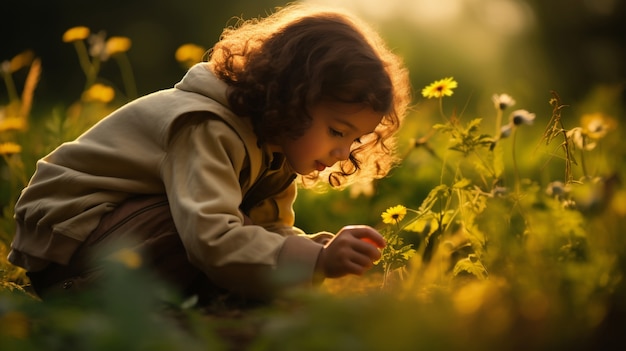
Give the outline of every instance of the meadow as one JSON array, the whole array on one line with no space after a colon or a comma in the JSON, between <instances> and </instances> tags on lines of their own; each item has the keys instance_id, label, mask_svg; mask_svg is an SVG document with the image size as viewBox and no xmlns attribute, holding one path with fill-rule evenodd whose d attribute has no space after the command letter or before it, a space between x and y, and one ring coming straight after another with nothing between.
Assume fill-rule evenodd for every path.
<instances>
[{"instance_id":1,"label":"meadow","mask_svg":"<svg viewBox=\"0 0 626 351\"><path fill-rule=\"evenodd\" d=\"M327 281L316 291L296 291L268 305L236 306L218 301L209 306L197 306L195 298L181 299L124 254L110 260L110 276L104 290L70 299L58 298L44 303L31 294L26 273L5 261L14 232L13 205L34 171L35 161L65 141L71 140L116 108L137 96L133 72L127 56L133 43L123 36L100 37L94 45L89 27L73 27L63 34L64 49L74 48L85 80L84 88L69 106L33 107L42 63L35 53L27 50L2 62L0 68L7 94L0 107L0 204L0 343L2 350L112 350L590 350L618 350L626 346L626 236L626 190L622 184L626 171L626 145L623 126L623 86L590 86L587 98L572 105L556 92L538 93L543 106L522 106L507 92L481 92L489 112L482 115L473 110L474 104L456 105L471 98L462 96L464 82L448 76L415 87L416 106L405 119L398 146L402 161L387 178L355 185L341 192L301 190L296 212L308 214L297 224L313 231L323 217L331 227L345 216L377 227L387 240L381 259L367 275ZM200 60L206 48L187 43L173 54L185 68ZM119 85L101 74L103 65L119 68ZM149 297L137 285L154 287Z\"/></svg>"}]
</instances>

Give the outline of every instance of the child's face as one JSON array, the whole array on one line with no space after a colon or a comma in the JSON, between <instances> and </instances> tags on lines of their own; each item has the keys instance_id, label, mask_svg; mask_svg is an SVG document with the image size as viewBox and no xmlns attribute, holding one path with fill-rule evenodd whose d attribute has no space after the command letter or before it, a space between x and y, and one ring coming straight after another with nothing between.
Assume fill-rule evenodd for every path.
<instances>
[{"instance_id":1,"label":"child's face","mask_svg":"<svg viewBox=\"0 0 626 351\"><path fill-rule=\"evenodd\" d=\"M280 146L292 168L299 174L306 175L316 170L321 171L339 161L348 159L352 146L363 136L372 132L382 119L382 114L374 111L369 107L359 104L351 104L331 102L324 102L312 107L309 111L312 118L312 124L299 139L286 139L282 141Z\"/></svg>"}]
</instances>

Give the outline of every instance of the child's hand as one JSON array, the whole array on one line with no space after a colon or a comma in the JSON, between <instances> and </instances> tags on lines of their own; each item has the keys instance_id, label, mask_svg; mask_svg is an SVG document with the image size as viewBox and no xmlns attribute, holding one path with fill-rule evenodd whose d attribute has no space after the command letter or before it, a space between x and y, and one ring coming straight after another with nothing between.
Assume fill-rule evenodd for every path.
<instances>
[{"instance_id":1,"label":"child's hand","mask_svg":"<svg viewBox=\"0 0 626 351\"><path fill-rule=\"evenodd\" d=\"M326 277L331 278L340 277L349 274L361 275L366 271L373 266L373 262L381 258L381 252L377 249L385 246L385 241L381 234L371 227L363 225L355 225L342 228L337 234L324 248L321 252L317 264L316 269Z\"/></svg>"}]
</instances>

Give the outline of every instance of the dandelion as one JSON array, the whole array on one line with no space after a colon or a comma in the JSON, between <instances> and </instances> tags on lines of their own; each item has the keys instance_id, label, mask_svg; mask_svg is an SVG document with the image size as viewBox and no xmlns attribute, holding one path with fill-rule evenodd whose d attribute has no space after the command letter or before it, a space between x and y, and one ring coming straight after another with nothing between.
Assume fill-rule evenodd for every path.
<instances>
[{"instance_id":1,"label":"dandelion","mask_svg":"<svg viewBox=\"0 0 626 351\"><path fill-rule=\"evenodd\" d=\"M448 77L434 82L422 89L422 95L426 98L441 98L444 96L451 96L453 93L452 89L457 88L458 84L452 77Z\"/></svg>"},{"instance_id":2,"label":"dandelion","mask_svg":"<svg viewBox=\"0 0 626 351\"><path fill-rule=\"evenodd\" d=\"M513 106L516 102L510 95L506 94L495 94L492 96L492 100L496 109L500 110L504 110L509 107Z\"/></svg>"},{"instance_id":3,"label":"dandelion","mask_svg":"<svg viewBox=\"0 0 626 351\"><path fill-rule=\"evenodd\" d=\"M109 86L98 83L94 84L88 89L83 93L82 98L84 101L93 102L101 102L106 103L111 102L115 95L114 89Z\"/></svg>"},{"instance_id":4,"label":"dandelion","mask_svg":"<svg viewBox=\"0 0 626 351\"><path fill-rule=\"evenodd\" d=\"M9 156L20 153L22 149L20 145L13 142L3 142L5 143L0 143L0 155L7 156Z\"/></svg>"},{"instance_id":5,"label":"dandelion","mask_svg":"<svg viewBox=\"0 0 626 351\"><path fill-rule=\"evenodd\" d=\"M89 28L88 28L84 26L79 26L68 29L65 33L64 33L62 38L63 42L67 42L67 43L86 39L89 36L90 32Z\"/></svg>"},{"instance_id":6,"label":"dandelion","mask_svg":"<svg viewBox=\"0 0 626 351\"><path fill-rule=\"evenodd\" d=\"M519 110L513 111L510 116L510 123L517 126L518 125L526 124L527 125L532 125L535 118L535 114L531 113L526 110L521 109Z\"/></svg>"},{"instance_id":7,"label":"dandelion","mask_svg":"<svg viewBox=\"0 0 626 351\"><path fill-rule=\"evenodd\" d=\"M383 212L381 216L384 224L396 224L401 221L405 217L407 210L405 206L401 205L397 205L389 208L384 212Z\"/></svg>"},{"instance_id":8,"label":"dandelion","mask_svg":"<svg viewBox=\"0 0 626 351\"><path fill-rule=\"evenodd\" d=\"M105 45L105 49L108 55L112 56L116 54L125 52L129 50L132 44L130 39L126 37L118 36L112 36L107 40Z\"/></svg>"},{"instance_id":9,"label":"dandelion","mask_svg":"<svg viewBox=\"0 0 626 351\"><path fill-rule=\"evenodd\" d=\"M124 53L128 51L131 47L132 43L128 37L118 36L111 36L104 44L104 50L99 56L102 61L106 61L109 57L113 57L117 62L120 68L127 96L132 99L136 97L137 95L135 80L131 65L127 57ZM96 45L101 45L101 43L104 39L104 33L99 33L103 36L95 41Z\"/></svg>"},{"instance_id":10,"label":"dandelion","mask_svg":"<svg viewBox=\"0 0 626 351\"><path fill-rule=\"evenodd\" d=\"M203 57L206 52L206 49L202 47L195 44L184 44L177 49L175 53L175 59L179 62L184 64L187 66L191 66L191 65L201 61Z\"/></svg>"}]
</instances>

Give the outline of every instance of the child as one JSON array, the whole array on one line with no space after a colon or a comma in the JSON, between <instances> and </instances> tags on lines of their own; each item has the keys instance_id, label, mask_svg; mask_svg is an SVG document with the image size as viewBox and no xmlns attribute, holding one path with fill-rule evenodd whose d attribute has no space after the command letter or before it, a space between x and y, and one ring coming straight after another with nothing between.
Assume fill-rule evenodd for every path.
<instances>
[{"instance_id":1,"label":"child","mask_svg":"<svg viewBox=\"0 0 626 351\"><path fill-rule=\"evenodd\" d=\"M65 143L37 163L37 170L15 206L17 230L8 260L27 270L34 289L42 298L53 292L81 291L101 281L102 264L92 259L107 247L124 247L142 255L142 263L185 294L200 294L205 300L226 292L250 299L268 299L290 287L316 284L324 279L364 273L380 255L378 248L386 244L377 230L363 225L345 226L335 235L326 232L307 235L294 226L293 204L296 194L296 179L309 186L320 180L341 188L354 179L383 178L393 164L393 139L410 100L407 73L399 59L384 46L379 37L365 25L343 13L292 4L263 19L247 21L226 29L206 61L193 66L175 87L142 97L118 109L72 142Z\"/></svg>"}]
</instances>

